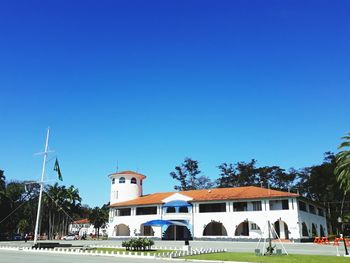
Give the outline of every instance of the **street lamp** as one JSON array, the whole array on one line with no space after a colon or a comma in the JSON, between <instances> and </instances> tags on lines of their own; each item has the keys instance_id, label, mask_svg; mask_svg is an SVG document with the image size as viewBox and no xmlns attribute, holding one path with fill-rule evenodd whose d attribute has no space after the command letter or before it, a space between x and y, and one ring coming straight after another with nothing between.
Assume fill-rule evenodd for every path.
<instances>
[{"instance_id":1,"label":"street lamp","mask_svg":"<svg viewBox=\"0 0 350 263\"><path fill-rule=\"evenodd\" d=\"M346 244L344 232L342 220L341 216L340 218L339 216L337 220L340 225L341 223L341 228L343 241L345 250L345 255L349 255Z\"/></svg>"}]
</instances>

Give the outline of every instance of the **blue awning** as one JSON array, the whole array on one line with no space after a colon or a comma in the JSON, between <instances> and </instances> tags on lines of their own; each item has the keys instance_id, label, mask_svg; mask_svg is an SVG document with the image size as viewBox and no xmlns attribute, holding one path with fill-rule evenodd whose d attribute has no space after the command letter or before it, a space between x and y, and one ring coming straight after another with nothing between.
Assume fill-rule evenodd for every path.
<instances>
[{"instance_id":1,"label":"blue awning","mask_svg":"<svg viewBox=\"0 0 350 263\"><path fill-rule=\"evenodd\" d=\"M174 200L169 202L168 202L163 205L163 207L186 207L193 206L185 201L181 200Z\"/></svg>"},{"instance_id":2,"label":"blue awning","mask_svg":"<svg viewBox=\"0 0 350 263\"><path fill-rule=\"evenodd\" d=\"M187 226L187 224L182 222L169 220L150 220L152 221L148 221L142 225L147 226L159 226L170 225Z\"/></svg>"}]
</instances>

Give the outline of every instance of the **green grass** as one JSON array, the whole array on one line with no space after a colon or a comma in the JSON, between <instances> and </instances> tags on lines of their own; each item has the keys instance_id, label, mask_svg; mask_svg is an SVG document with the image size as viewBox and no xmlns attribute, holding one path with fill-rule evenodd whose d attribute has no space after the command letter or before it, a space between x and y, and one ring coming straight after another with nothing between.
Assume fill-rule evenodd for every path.
<instances>
[{"instance_id":1,"label":"green grass","mask_svg":"<svg viewBox=\"0 0 350 263\"><path fill-rule=\"evenodd\" d=\"M93 250L100 251L117 252L124 252L136 254L135 253L139 254L144 253L146 254L149 253L152 255L153 254L167 252L173 252L176 250L155 250L143 251L127 250L123 248L97 248Z\"/></svg>"},{"instance_id":2,"label":"green grass","mask_svg":"<svg viewBox=\"0 0 350 263\"><path fill-rule=\"evenodd\" d=\"M220 253L206 254L192 256L182 257L188 259L209 260L232 261L255 262L268 263L272 262L281 263L323 263L321 262L329 263L333 263L350 262L350 258L346 258L342 256L338 257L336 256L302 255L294 255L296 254L291 255L273 256L256 256L252 253L243 253L228 252L224 253Z\"/></svg>"}]
</instances>

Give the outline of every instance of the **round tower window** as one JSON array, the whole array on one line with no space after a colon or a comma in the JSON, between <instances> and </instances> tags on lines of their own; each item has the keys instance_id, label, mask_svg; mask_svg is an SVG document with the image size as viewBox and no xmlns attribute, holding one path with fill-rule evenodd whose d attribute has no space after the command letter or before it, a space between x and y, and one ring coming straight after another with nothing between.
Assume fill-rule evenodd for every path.
<instances>
[{"instance_id":1,"label":"round tower window","mask_svg":"<svg viewBox=\"0 0 350 263\"><path fill-rule=\"evenodd\" d=\"M137 180L134 176L131 180L131 184L137 184Z\"/></svg>"},{"instance_id":2,"label":"round tower window","mask_svg":"<svg viewBox=\"0 0 350 263\"><path fill-rule=\"evenodd\" d=\"M119 180L119 182L120 184L125 183L125 177L121 177Z\"/></svg>"},{"instance_id":3,"label":"round tower window","mask_svg":"<svg viewBox=\"0 0 350 263\"><path fill-rule=\"evenodd\" d=\"M115 184L115 178L112 179L112 184Z\"/></svg>"}]
</instances>

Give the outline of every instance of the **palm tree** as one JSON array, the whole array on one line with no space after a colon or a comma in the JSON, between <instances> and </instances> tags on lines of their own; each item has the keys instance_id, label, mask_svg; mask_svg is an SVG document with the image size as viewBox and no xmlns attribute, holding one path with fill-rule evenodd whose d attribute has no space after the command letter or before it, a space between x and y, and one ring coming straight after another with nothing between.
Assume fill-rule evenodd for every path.
<instances>
[{"instance_id":1,"label":"palm tree","mask_svg":"<svg viewBox=\"0 0 350 263\"><path fill-rule=\"evenodd\" d=\"M340 144L338 148L339 149L345 149L341 151L336 155L336 161L337 165L335 169L335 173L337 177L338 182L340 182L340 185L345 191L346 192L350 190L350 149L347 147L350 147L350 133L349 133L345 136L341 138L345 140L345 141Z\"/></svg>"},{"instance_id":2,"label":"palm tree","mask_svg":"<svg viewBox=\"0 0 350 263\"><path fill-rule=\"evenodd\" d=\"M46 217L47 218L49 238L51 239L54 235L54 233L58 233L61 235L65 235L68 229L68 225L73 219L74 215L78 213L80 209L81 205L81 198L78 189L73 186L67 188L64 186L59 186L57 183L52 186L48 186L46 190L45 200L44 203L46 207L45 211L47 212Z\"/></svg>"},{"instance_id":3,"label":"palm tree","mask_svg":"<svg viewBox=\"0 0 350 263\"><path fill-rule=\"evenodd\" d=\"M341 139L346 140L340 144L338 148L339 149L345 149L336 154L336 162L335 175L337 176L337 180L340 184L340 187L344 189L344 194L341 205L340 216L343 220L343 214L345 198L347 193L350 189L350 151L348 147L350 147L350 133L349 133Z\"/></svg>"},{"instance_id":4,"label":"palm tree","mask_svg":"<svg viewBox=\"0 0 350 263\"><path fill-rule=\"evenodd\" d=\"M105 226L105 225L108 220L108 211L106 206L101 207L103 208L96 207L92 210L89 216L89 219L90 223L94 225L94 227L97 231L97 237L99 240L99 232L100 228Z\"/></svg>"}]
</instances>

